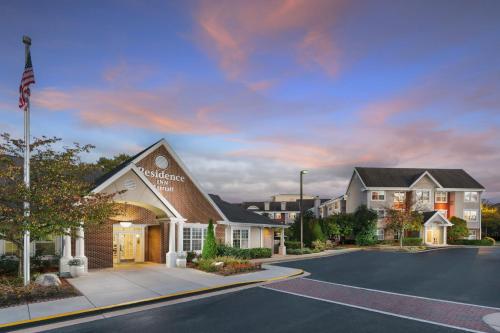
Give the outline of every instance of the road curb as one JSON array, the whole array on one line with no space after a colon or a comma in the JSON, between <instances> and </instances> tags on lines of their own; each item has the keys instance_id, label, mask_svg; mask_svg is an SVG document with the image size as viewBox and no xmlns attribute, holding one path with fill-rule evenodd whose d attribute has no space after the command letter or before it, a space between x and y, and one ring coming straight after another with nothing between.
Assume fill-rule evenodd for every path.
<instances>
[{"instance_id":1,"label":"road curb","mask_svg":"<svg viewBox=\"0 0 500 333\"><path fill-rule=\"evenodd\" d=\"M304 274L303 269L296 269L299 271L292 274L266 279L262 279L219 285L212 287L207 287L179 292L140 300L121 303L105 306L88 309L74 311L47 316L39 317L31 319L12 322L4 324L0 324L0 332L5 332L9 330L16 330L36 326L36 325L50 323L92 315L102 314L109 311L120 310L141 305L146 305L166 301L205 294L212 292L235 288L254 284L274 282L280 280L288 279L300 276Z\"/></svg>"}]
</instances>

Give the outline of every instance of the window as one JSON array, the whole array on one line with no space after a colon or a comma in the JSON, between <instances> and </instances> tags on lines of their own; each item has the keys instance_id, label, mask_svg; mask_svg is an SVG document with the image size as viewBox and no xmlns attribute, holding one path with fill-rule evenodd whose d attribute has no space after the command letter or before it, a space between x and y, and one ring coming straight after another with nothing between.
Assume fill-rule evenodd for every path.
<instances>
[{"instance_id":1,"label":"window","mask_svg":"<svg viewBox=\"0 0 500 333\"><path fill-rule=\"evenodd\" d=\"M37 255L46 256L52 256L56 254L55 247L55 242L52 236L50 236L43 240L39 240L35 242L35 252Z\"/></svg>"},{"instance_id":2,"label":"window","mask_svg":"<svg viewBox=\"0 0 500 333\"><path fill-rule=\"evenodd\" d=\"M417 189L416 194L417 203L422 204L426 204L430 203L430 191L428 190L418 190Z\"/></svg>"},{"instance_id":3,"label":"window","mask_svg":"<svg viewBox=\"0 0 500 333\"><path fill-rule=\"evenodd\" d=\"M4 241L4 255L9 256L16 256L17 254L17 246L12 242L8 241Z\"/></svg>"},{"instance_id":4,"label":"window","mask_svg":"<svg viewBox=\"0 0 500 333\"><path fill-rule=\"evenodd\" d=\"M281 213L275 213L275 217L273 218L277 219L281 219Z\"/></svg>"},{"instance_id":5,"label":"window","mask_svg":"<svg viewBox=\"0 0 500 333\"><path fill-rule=\"evenodd\" d=\"M371 194L371 200L374 201L385 201L385 191L372 191Z\"/></svg>"},{"instance_id":6,"label":"window","mask_svg":"<svg viewBox=\"0 0 500 333\"><path fill-rule=\"evenodd\" d=\"M376 230L376 235L378 240L384 240L384 229L382 229L380 228Z\"/></svg>"},{"instance_id":7,"label":"window","mask_svg":"<svg viewBox=\"0 0 500 333\"><path fill-rule=\"evenodd\" d=\"M406 198L406 193L404 192L395 192L394 195L394 203L404 203Z\"/></svg>"},{"instance_id":8,"label":"window","mask_svg":"<svg viewBox=\"0 0 500 333\"><path fill-rule=\"evenodd\" d=\"M447 210L441 209L437 211L439 212L437 213L440 213L443 217L447 218L448 212Z\"/></svg>"},{"instance_id":9,"label":"window","mask_svg":"<svg viewBox=\"0 0 500 333\"><path fill-rule=\"evenodd\" d=\"M259 208L257 206L253 205L251 206L250 206L246 209L251 210L258 210Z\"/></svg>"},{"instance_id":10,"label":"window","mask_svg":"<svg viewBox=\"0 0 500 333\"><path fill-rule=\"evenodd\" d=\"M274 213L270 212L271 213L267 213L267 215L270 219L274 219Z\"/></svg>"},{"instance_id":11,"label":"window","mask_svg":"<svg viewBox=\"0 0 500 333\"><path fill-rule=\"evenodd\" d=\"M478 236L479 235L478 230L472 229L470 231L469 229L469 234L468 239L473 240L479 239Z\"/></svg>"},{"instance_id":12,"label":"window","mask_svg":"<svg viewBox=\"0 0 500 333\"><path fill-rule=\"evenodd\" d=\"M478 202L478 192L464 192L464 201L467 202Z\"/></svg>"},{"instance_id":13,"label":"window","mask_svg":"<svg viewBox=\"0 0 500 333\"><path fill-rule=\"evenodd\" d=\"M446 192L440 191L436 191L435 196L435 203L447 203L448 201L448 193Z\"/></svg>"},{"instance_id":14,"label":"window","mask_svg":"<svg viewBox=\"0 0 500 333\"><path fill-rule=\"evenodd\" d=\"M381 219L385 218L386 212L384 209L376 209L377 214L379 219Z\"/></svg>"},{"instance_id":15,"label":"window","mask_svg":"<svg viewBox=\"0 0 500 333\"><path fill-rule=\"evenodd\" d=\"M466 209L465 211L464 209L464 219L468 222L477 222L478 220L478 211L476 210L470 210Z\"/></svg>"},{"instance_id":16,"label":"window","mask_svg":"<svg viewBox=\"0 0 500 333\"><path fill-rule=\"evenodd\" d=\"M233 237L233 247L238 248L248 248L249 246L249 230L247 229L233 229L232 233Z\"/></svg>"},{"instance_id":17,"label":"window","mask_svg":"<svg viewBox=\"0 0 500 333\"><path fill-rule=\"evenodd\" d=\"M184 227L183 232L183 251L201 251L203 247L203 244L206 238L207 232L207 227Z\"/></svg>"},{"instance_id":18,"label":"window","mask_svg":"<svg viewBox=\"0 0 500 333\"><path fill-rule=\"evenodd\" d=\"M296 217L296 213L289 213L289 218L291 219L295 219Z\"/></svg>"}]
</instances>

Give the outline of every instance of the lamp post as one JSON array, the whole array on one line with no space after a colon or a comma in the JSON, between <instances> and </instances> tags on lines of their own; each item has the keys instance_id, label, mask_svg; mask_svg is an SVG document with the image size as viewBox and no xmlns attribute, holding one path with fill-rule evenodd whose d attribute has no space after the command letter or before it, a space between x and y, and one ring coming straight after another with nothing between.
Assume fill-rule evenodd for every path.
<instances>
[{"instance_id":1,"label":"lamp post","mask_svg":"<svg viewBox=\"0 0 500 333\"><path fill-rule=\"evenodd\" d=\"M301 250L303 250L303 175L308 173L308 170L301 170L300 173L300 199L299 203L300 215L300 236Z\"/></svg>"}]
</instances>

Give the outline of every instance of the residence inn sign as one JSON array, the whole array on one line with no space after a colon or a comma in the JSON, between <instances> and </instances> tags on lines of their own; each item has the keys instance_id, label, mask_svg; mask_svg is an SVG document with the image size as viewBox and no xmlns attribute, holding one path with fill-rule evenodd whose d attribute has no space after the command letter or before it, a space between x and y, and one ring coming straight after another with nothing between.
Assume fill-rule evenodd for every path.
<instances>
[{"instance_id":1,"label":"residence inn sign","mask_svg":"<svg viewBox=\"0 0 500 333\"><path fill-rule=\"evenodd\" d=\"M169 172L164 170L169 167L169 162L167 158L163 155L157 155L154 160L155 169L147 169L143 167L139 167L139 169L147 178L153 179L152 182L159 191L164 192L173 192L174 190L173 182L185 182L185 176L180 176L182 175L167 173Z\"/></svg>"}]
</instances>

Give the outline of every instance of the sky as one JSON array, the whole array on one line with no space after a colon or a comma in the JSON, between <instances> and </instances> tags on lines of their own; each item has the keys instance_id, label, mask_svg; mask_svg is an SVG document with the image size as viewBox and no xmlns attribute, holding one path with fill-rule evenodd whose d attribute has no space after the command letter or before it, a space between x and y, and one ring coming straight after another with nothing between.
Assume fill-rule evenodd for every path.
<instances>
[{"instance_id":1,"label":"sky","mask_svg":"<svg viewBox=\"0 0 500 333\"><path fill-rule=\"evenodd\" d=\"M86 159L90 161L123 153L133 154L165 137L207 192L220 194L227 201L264 200L277 193L298 193L299 170L310 170L304 179L304 192L329 198L344 194L354 166L446 168L463 168L486 187L485 197L500 202L500 1L433 0L429 1L240 0L224 1L4 1L0 2L0 131L23 136L23 116L17 106L19 84L24 65L23 33L32 37L32 58L36 81L32 89L32 136L58 136L66 143L91 143L97 147Z\"/></svg>"}]
</instances>

